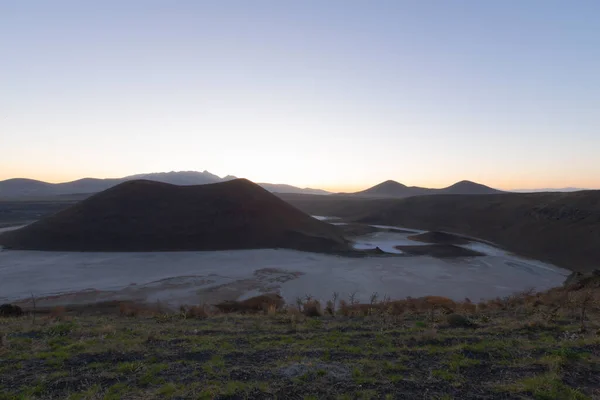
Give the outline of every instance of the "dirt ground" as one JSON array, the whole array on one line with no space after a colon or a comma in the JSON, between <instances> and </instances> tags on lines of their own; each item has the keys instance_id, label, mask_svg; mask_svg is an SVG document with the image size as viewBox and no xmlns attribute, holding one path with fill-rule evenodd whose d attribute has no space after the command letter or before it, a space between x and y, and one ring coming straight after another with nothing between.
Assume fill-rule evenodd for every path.
<instances>
[{"instance_id":1,"label":"dirt ground","mask_svg":"<svg viewBox=\"0 0 600 400\"><path fill-rule=\"evenodd\" d=\"M127 317L106 311L98 315L55 310L53 314L0 319L0 399L323 399L591 399L600 397L600 336L596 335L597 321L588 321L588 331L581 333L574 313L549 322L536 311L481 311L466 316L474 325L464 328L449 325L449 317L437 311L432 321L429 313L408 312L401 315L374 314L369 316L328 316L309 318L298 312L284 312L265 315L215 315L204 319L184 318L183 314L159 314Z\"/></svg>"}]
</instances>

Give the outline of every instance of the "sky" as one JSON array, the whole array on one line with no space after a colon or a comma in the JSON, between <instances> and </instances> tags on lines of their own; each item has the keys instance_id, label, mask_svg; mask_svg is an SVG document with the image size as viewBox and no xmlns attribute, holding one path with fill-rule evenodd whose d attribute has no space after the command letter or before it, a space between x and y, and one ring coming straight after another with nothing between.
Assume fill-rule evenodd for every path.
<instances>
[{"instance_id":1,"label":"sky","mask_svg":"<svg viewBox=\"0 0 600 400\"><path fill-rule=\"evenodd\" d=\"M567 187L600 188L600 1L513 0L495 1L463 0L429 0L177 1L134 0L72 1L0 0L0 179L22 177L59 182L85 177L118 177L139 173L180 170L207 170L222 176L229 174L259 181L343 191L361 189L391 178L408 185L443 187L465 178L502 189Z\"/></svg>"}]
</instances>

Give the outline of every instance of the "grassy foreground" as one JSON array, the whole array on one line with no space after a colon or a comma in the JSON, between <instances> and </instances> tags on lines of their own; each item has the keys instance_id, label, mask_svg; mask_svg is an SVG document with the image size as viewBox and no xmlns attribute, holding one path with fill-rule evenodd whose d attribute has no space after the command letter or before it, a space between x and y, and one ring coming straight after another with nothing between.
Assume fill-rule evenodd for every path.
<instances>
[{"instance_id":1,"label":"grassy foreground","mask_svg":"<svg viewBox=\"0 0 600 400\"><path fill-rule=\"evenodd\" d=\"M77 399L150 399L154 398L193 399L319 399L323 398L360 399L380 398L387 399L587 399L600 398L600 337L597 330L600 325L592 303L573 302L557 309L546 297L525 294L480 305L454 305L451 316L442 311L450 307L392 307L392 303L357 307L348 306L334 315L307 317L300 305L280 311L269 310L266 314L222 314L206 316L202 313L177 314L111 313L77 315L59 310L52 315L0 319L0 399L58 398ZM586 307L582 329L581 304Z\"/></svg>"}]
</instances>

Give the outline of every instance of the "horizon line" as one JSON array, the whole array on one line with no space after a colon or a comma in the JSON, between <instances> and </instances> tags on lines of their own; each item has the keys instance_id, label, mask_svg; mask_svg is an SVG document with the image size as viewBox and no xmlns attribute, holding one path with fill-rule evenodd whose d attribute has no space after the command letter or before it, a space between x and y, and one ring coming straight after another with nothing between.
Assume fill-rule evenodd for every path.
<instances>
[{"instance_id":1,"label":"horizon line","mask_svg":"<svg viewBox=\"0 0 600 400\"><path fill-rule=\"evenodd\" d=\"M359 191L371 188L385 182L391 181L402 184L402 183L394 179L385 179L366 187L360 187L355 186L344 189L340 185L335 189L332 187L325 189L316 185L301 185L289 183L277 182L269 182L240 177L232 174L228 174L221 176L204 169L203 171L197 170L177 170L154 172L145 172L115 177L104 177L100 178L91 176L86 176L79 178L68 180L47 180L24 177L13 177L0 180L0 183L5 181L22 179L51 184L64 184L86 179L106 180L113 179L122 179L140 175L180 173L194 173L214 175L220 179L224 179L228 177L234 177L237 179L247 179L257 184L288 185L303 189L323 190L332 193L354 193L351 191ZM571 186L543 187L537 187L525 188L521 187L511 188L498 187L472 180L466 179L461 179L440 187L435 186L405 185L411 187L420 187L430 189L443 189L461 182L470 182L487 186L494 189L510 192L528 192L535 191L539 192L548 191L575 191L600 190L600 188Z\"/></svg>"}]
</instances>

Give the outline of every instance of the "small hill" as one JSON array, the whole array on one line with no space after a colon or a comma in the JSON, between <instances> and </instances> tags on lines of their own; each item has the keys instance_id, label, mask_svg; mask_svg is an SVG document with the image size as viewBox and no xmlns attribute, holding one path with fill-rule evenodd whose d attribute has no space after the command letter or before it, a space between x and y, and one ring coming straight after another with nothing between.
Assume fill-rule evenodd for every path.
<instances>
[{"instance_id":1,"label":"small hill","mask_svg":"<svg viewBox=\"0 0 600 400\"><path fill-rule=\"evenodd\" d=\"M388 180L365 190L350 194L358 197L389 198L401 198L414 196L427 195L448 194L465 195L494 194L505 193L481 184L465 180L456 183L448 187L440 189L436 189L413 186L408 186L392 180Z\"/></svg>"},{"instance_id":2,"label":"small hill","mask_svg":"<svg viewBox=\"0 0 600 400\"><path fill-rule=\"evenodd\" d=\"M10 197L16 194L23 196L50 195L55 195L56 193L52 184L45 182L31 179L21 178L14 178L0 181L0 197Z\"/></svg>"},{"instance_id":3,"label":"small hill","mask_svg":"<svg viewBox=\"0 0 600 400\"><path fill-rule=\"evenodd\" d=\"M315 251L334 251L346 249L346 242L337 227L314 219L255 184L245 179L235 179L227 182L195 186L178 186L146 180L129 181L118 185L24 228L0 235L0 244L9 248L20 249L79 251L146 251L213 250L267 248L286 248Z\"/></svg>"},{"instance_id":4,"label":"small hill","mask_svg":"<svg viewBox=\"0 0 600 400\"><path fill-rule=\"evenodd\" d=\"M502 191L494 189L490 187L467 180L463 180L452 185L446 188L437 191L438 194L454 194L469 195L492 194L496 194L503 193Z\"/></svg>"},{"instance_id":5,"label":"small hill","mask_svg":"<svg viewBox=\"0 0 600 400\"><path fill-rule=\"evenodd\" d=\"M416 187L409 187L396 181L392 180L387 180L368 189L358 192L354 193L354 195L362 196L381 197L404 197L422 194L425 189Z\"/></svg>"}]
</instances>

